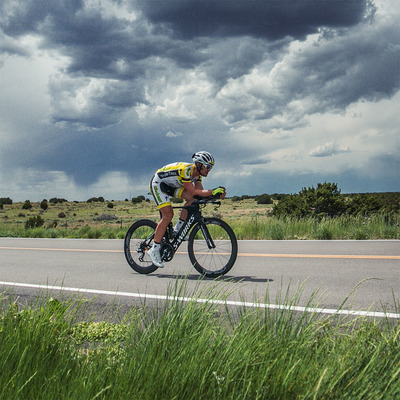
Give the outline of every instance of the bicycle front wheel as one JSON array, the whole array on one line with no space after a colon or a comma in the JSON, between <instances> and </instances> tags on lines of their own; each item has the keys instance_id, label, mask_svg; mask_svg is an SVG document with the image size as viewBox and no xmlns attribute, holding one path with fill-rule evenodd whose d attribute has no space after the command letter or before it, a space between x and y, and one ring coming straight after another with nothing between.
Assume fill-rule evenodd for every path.
<instances>
[{"instance_id":1,"label":"bicycle front wheel","mask_svg":"<svg viewBox=\"0 0 400 400\"><path fill-rule=\"evenodd\" d=\"M143 274L148 274L153 272L158 268L152 262L149 255L147 254L153 243L154 232L157 225L153 220L142 219L131 225L126 234L124 242L124 251L126 259L131 268L137 272Z\"/></svg>"},{"instance_id":2,"label":"bicycle front wheel","mask_svg":"<svg viewBox=\"0 0 400 400\"><path fill-rule=\"evenodd\" d=\"M190 260L195 269L201 274L207 277L217 277L226 274L232 267L236 260L238 248L236 237L231 227L225 222L217 218L204 218L204 224L199 223L194 226L190 234L188 244L188 251Z\"/></svg>"}]
</instances>

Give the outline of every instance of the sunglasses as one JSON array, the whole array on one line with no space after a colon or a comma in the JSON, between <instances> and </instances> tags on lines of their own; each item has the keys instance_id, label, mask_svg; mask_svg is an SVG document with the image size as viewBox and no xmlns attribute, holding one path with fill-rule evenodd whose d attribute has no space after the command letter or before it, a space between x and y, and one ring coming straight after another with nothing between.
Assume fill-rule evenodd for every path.
<instances>
[{"instance_id":1,"label":"sunglasses","mask_svg":"<svg viewBox=\"0 0 400 400\"><path fill-rule=\"evenodd\" d=\"M211 170L212 168L212 166L208 165L204 165L203 163L203 165L207 170Z\"/></svg>"}]
</instances>

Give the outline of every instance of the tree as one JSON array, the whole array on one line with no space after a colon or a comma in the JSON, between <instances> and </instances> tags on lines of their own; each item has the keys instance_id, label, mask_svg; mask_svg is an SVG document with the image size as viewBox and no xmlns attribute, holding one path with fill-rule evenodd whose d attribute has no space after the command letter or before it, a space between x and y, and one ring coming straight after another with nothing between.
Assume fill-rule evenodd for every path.
<instances>
[{"instance_id":1,"label":"tree","mask_svg":"<svg viewBox=\"0 0 400 400\"><path fill-rule=\"evenodd\" d=\"M318 183L317 188L309 187L308 189L304 188L299 192L299 195L304 198L310 209L312 215L324 216L327 215L331 216L340 215L343 213L345 207L343 198L340 194L341 192L336 183L325 182L324 184Z\"/></svg>"},{"instance_id":2,"label":"tree","mask_svg":"<svg viewBox=\"0 0 400 400\"><path fill-rule=\"evenodd\" d=\"M273 205L272 215L279 217L286 216L294 216L300 218L304 217L308 215L310 211L305 199L300 196L295 194L296 195L290 195L286 196L276 204Z\"/></svg>"},{"instance_id":3,"label":"tree","mask_svg":"<svg viewBox=\"0 0 400 400\"><path fill-rule=\"evenodd\" d=\"M273 208L273 215L277 216L290 215L299 217L312 216L316 216L320 217L341 215L345 209L345 202L336 183L324 182L326 183L318 183L316 188L312 187L302 189L299 194L286 196L279 201Z\"/></svg>"}]
</instances>

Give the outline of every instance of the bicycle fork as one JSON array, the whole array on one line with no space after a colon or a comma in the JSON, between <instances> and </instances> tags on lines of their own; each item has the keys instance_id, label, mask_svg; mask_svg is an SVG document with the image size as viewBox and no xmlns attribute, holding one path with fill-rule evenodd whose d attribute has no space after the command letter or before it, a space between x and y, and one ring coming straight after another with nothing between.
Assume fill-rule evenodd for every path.
<instances>
[{"instance_id":1,"label":"bicycle fork","mask_svg":"<svg viewBox=\"0 0 400 400\"><path fill-rule=\"evenodd\" d=\"M200 224L200 228L202 232L206 242L209 249L213 249L216 247L212 238L205 223L202 221Z\"/></svg>"}]
</instances>

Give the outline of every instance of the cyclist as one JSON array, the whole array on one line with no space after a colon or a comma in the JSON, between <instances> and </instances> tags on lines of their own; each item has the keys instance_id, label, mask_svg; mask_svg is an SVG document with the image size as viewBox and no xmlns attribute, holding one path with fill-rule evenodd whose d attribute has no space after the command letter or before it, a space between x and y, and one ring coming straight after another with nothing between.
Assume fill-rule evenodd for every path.
<instances>
[{"instance_id":1,"label":"cyclist","mask_svg":"<svg viewBox=\"0 0 400 400\"><path fill-rule=\"evenodd\" d=\"M178 162L167 165L157 170L150 183L150 189L161 215L161 219L158 224L155 230L154 241L152 248L148 252L154 265L160 268L164 267L160 252L161 242L167 228L173 217L173 209L171 203L171 197L176 197L186 200L185 206L190 205L196 196L204 197L215 196L223 199L226 194L225 187L220 187L210 190L204 190L202 183L202 178L207 176L214 165L214 158L208 151L200 151L192 154L192 159L193 163ZM174 233L177 234L187 218L187 209L182 209L177 223L174 228Z\"/></svg>"}]
</instances>

